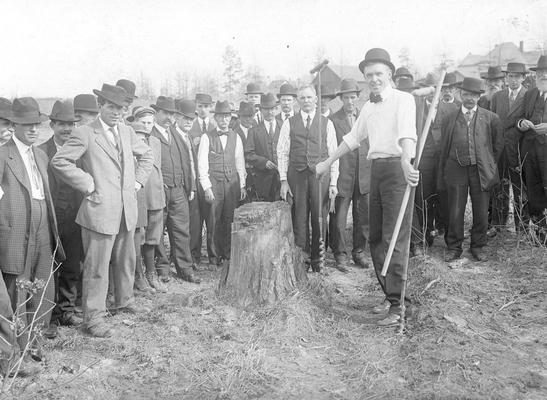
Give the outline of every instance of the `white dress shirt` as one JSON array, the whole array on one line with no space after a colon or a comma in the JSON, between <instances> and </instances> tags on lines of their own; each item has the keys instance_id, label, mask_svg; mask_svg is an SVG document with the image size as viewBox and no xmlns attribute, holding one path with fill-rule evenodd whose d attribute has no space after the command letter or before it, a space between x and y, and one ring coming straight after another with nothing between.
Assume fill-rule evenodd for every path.
<instances>
[{"instance_id":1,"label":"white dress shirt","mask_svg":"<svg viewBox=\"0 0 547 400\"><path fill-rule=\"evenodd\" d=\"M248 130L250 130L241 124L239 124L239 126L243 133L246 139L248 136Z\"/></svg>"},{"instance_id":2,"label":"white dress shirt","mask_svg":"<svg viewBox=\"0 0 547 400\"><path fill-rule=\"evenodd\" d=\"M30 158L31 157L35 158L33 153L32 157L29 153L34 151L33 147L27 145L22 142L13 134L13 139L20 154L24 164L29 180L31 187L32 198L38 200L45 200L43 181L39 171L36 163L36 170L37 171L33 172L32 162ZM36 174L36 180L32 177Z\"/></svg>"},{"instance_id":3,"label":"white dress shirt","mask_svg":"<svg viewBox=\"0 0 547 400\"><path fill-rule=\"evenodd\" d=\"M520 85L517 89L513 90L512 91L509 87L508 89L509 95L509 100L511 100L511 98L513 95L515 100L517 98L519 93L522 88L522 85Z\"/></svg>"},{"instance_id":4,"label":"white dress shirt","mask_svg":"<svg viewBox=\"0 0 547 400\"><path fill-rule=\"evenodd\" d=\"M105 132L108 139L115 149L117 148L117 142L113 135L115 134L110 130L113 129L115 133L119 138L119 135L117 125L115 125L111 127L104 122L100 116L99 115L99 120Z\"/></svg>"},{"instance_id":5,"label":"white dress shirt","mask_svg":"<svg viewBox=\"0 0 547 400\"><path fill-rule=\"evenodd\" d=\"M266 130L269 135L270 132L270 128L275 134L276 126L276 121L273 117L271 121L264 120L263 122L265 126Z\"/></svg>"},{"instance_id":6,"label":"white dress shirt","mask_svg":"<svg viewBox=\"0 0 547 400\"><path fill-rule=\"evenodd\" d=\"M176 129L176 130L180 135L188 148L189 153L190 157L191 169L192 179L195 180L196 178L196 173L194 165L194 162L190 140L188 134L181 130L177 124Z\"/></svg>"},{"instance_id":7,"label":"white dress shirt","mask_svg":"<svg viewBox=\"0 0 547 400\"><path fill-rule=\"evenodd\" d=\"M213 186L212 185L209 176L209 136L203 133L198 151L198 162L199 180L204 192ZM239 135L235 134L236 138L235 155L235 163L237 172L239 176L241 189L245 187L246 178L245 161L242 141ZM227 135L221 135L220 138L221 144L224 150L226 147L228 136Z\"/></svg>"},{"instance_id":8,"label":"white dress shirt","mask_svg":"<svg viewBox=\"0 0 547 400\"><path fill-rule=\"evenodd\" d=\"M283 124L280 131L279 138L277 146L278 166L281 181L287 180L287 174L289 161L290 145L290 120L286 120ZM329 156L333 154L337 148L337 142L336 133L332 121L328 120L326 128L327 132L327 150ZM330 185L336 187L339 173L339 163L337 159L330 167ZM315 110L308 114L302 111L300 113L304 125L306 127L308 115L311 122L315 116Z\"/></svg>"},{"instance_id":9,"label":"white dress shirt","mask_svg":"<svg viewBox=\"0 0 547 400\"><path fill-rule=\"evenodd\" d=\"M395 157L400 157L402 153L401 140L406 139L417 141L416 124L416 110L415 101L412 95L392 88L388 85L381 94L382 101L377 103L366 101L351 131L342 138L352 151L356 149L365 138L369 137L369 150L367 158L372 159ZM415 146L410 154L411 158L415 156Z\"/></svg>"}]
</instances>

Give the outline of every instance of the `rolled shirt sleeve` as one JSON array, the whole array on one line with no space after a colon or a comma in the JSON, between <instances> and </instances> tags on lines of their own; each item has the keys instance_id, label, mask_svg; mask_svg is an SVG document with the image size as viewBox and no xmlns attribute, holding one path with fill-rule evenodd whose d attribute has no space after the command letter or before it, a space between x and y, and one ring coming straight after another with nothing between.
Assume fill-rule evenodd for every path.
<instances>
[{"instance_id":1,"label":"rolled shirt sleeve","mask_svg":"<svg viewBox=\"0 0 547 400\"><path fill-rule=\"evenodd\" d=\"M246 180L246 173L244 153L243 146L240 136L236 134L235 160L237 173L238 173L240 181L240 188L245 188Z\"/></svg>"},{"instance_id":2,"label":"rolled shirt sleeve","mask_svg":"<svg viewBox=\"0 0 547 400\"><path fill-rule=\"evenodd\" d=\"M338 146L335 128L331 120L328 120L327 127L327 148L329 156L333 155L336 150ZM336 186L339 175L339 161L337 160L331 164L330 171L330 186Z\"/></svg>"},{"instance_id":3,"label":"rolled shirt sleeve","mask_svg":"<svg viewBox=\"0 0 547 400\"><path fill-rule=\"evenodd\" d=\"M290 123L288 119L283 123L280 132L277 147L277 153L278 169L281 181L287 180L288 162L289 158L290 144Z\"/></svg>"},{"instance_id":4,"label":"rolled shirt sleeve","mask_svg":"<svg viewBox=\"0 0 547 400\"><path fill-rule=\"evenodd\" d=\"M205 134L201 136L200 145L198 151L198 162L199 180L202 187L204 191L205 191L212 187L212 185L209 176L209 165L208 161L209 157L209 137Z\"/></svg>"}]
</instances>

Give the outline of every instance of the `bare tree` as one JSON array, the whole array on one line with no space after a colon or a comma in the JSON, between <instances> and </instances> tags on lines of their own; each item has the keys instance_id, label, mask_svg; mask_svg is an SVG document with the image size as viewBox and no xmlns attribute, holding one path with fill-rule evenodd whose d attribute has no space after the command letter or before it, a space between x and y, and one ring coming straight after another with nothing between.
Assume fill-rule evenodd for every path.
<instances>
[{"instance_id":1,"label":"bare tree","mask_svg":"<svg viewBox=\"0 0 547 400\"><path fill-rule=\"evenodd\" d=\"M233 92L238 86L240 82L240 78L242 73L242 62L240 57L237 51L234 47L229 45L230 46L226 46L222 59L224 66L224 74L223 92L229 94L233 93Z\"/></svg>"}]
</instances>

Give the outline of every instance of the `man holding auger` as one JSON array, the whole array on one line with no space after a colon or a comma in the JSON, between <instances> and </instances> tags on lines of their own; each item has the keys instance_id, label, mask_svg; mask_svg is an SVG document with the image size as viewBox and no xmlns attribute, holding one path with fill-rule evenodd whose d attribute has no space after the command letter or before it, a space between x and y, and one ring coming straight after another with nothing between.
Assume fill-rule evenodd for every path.
<instances>
[{"instance_id":1,"label":"man holding auger","mask_svg":"<svg viewBox=\"0 0 547 400\"><path fill-rule=\"evenodd\" d=\"M403 269L408 262L412 209L411 203L407 206L386 277L381 277L381 272L407 185L416 186L419 180L419 171L413 168L411 161L415 156L417 137L415 120L416 116L415 103L412 95L392 88L391 80L395 70L388 53L384 49L374 48L368 51L359 66L370 89L370 100L363 107L351 131L343 139L336 151L316 166L316 175L321 176L328 173L331 164L345 154L357 148L364 139L368 137L370 146L367 158L372 159L369 213L370 217L370 249L376 275L388 302L374 307L373 313L380 314L388 310L388 315L377 323L381 326L391 326L399 323L401 309L400 298L403 285ZM410 297L404 296L407 315L410 311Z\"/></svg>"}]
</instances>

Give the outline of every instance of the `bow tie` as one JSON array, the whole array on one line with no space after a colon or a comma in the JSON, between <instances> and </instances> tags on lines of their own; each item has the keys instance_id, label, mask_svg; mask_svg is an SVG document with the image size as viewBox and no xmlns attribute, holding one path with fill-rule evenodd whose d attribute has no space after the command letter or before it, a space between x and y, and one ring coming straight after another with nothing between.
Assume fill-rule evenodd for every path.
<instances>
[{"instance_id":1,"label":"bow tie","mask_svg":"<svg viewBox=\"0 0 547 400\"><path fill-rule=\"evenodd\" d=\"M383 100L380 94L372 94L372 92L369 96L370 101L373 103L383 102L381 101Z\"/></svg>"},{"instance_id":2,"label":"bow tie","mask_svg":"<svg viewBox=\"0 0 547 400\"><path fill-rule=\"evenodd\" d=\"M227 135L228 133L228 131L217 131L218 136Z\"/></svg>"}]
</instances>

